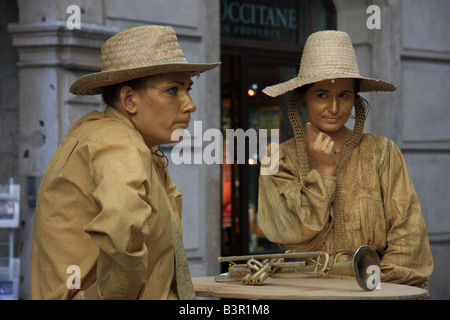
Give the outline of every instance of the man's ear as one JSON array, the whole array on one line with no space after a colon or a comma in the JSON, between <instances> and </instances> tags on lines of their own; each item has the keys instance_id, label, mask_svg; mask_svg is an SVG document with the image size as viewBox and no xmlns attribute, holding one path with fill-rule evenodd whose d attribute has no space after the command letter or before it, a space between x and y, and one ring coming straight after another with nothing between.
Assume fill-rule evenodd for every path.
<instances>
[{"instance_id":1,"label":"man's ear","mask_svg":"<svg viewBox=\"0 0 450 320\"><path fill-rule=\"evenodd\" d=\"M123 86L120 91L120 99L121 105L125 111L126 111L131 114L135 114L137 111L137 107L134 101L136 92L131 87L127 86Z\"/></svg>"}]
</instances>

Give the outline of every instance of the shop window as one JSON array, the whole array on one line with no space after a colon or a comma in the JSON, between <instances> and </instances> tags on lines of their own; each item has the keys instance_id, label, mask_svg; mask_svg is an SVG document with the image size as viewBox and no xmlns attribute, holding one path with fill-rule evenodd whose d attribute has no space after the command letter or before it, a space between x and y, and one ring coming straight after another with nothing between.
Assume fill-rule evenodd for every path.
<instances>
[{"instance_id":1,"label":"shop window","mask_svg":"<svg viewBox=\"0 0 450 320\"><path fill-rule=\"evenodd\" d=\"M324 0L307 0L303 1L285 0L272 1L268 0L221 0L221 36L222 60L221 73L222 109L222 129L225 137L226 129L254 129L257 133L259 129L278 130L280 143L292 137L293 133L288 120L287 109L289 101L289 94L274 98L265 95L261 90L267 86L289 80L297 74L303 45L309 34L316 31L335 28L335 11L332 1ZM261 160L259 154L250 154L248 145L252 141L246 140L246 164L241 164L224 162L222 168L222 255L236 255L254 253L280 252L280 248L266 239L258 226L258 184ZM236 147L237 141L224 140L224 147L228 144Z\"/></svg>"}]
</instances>

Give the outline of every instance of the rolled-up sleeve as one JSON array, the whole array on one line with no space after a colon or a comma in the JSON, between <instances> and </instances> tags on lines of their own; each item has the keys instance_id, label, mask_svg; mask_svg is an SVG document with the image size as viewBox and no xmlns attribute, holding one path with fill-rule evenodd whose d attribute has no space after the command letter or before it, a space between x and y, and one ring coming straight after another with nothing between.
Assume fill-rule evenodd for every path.
<instances>
[{"instance_id":1,"label":"rolled-up sleeve","mask_svg":"<svg viewBox=\"0 0 450 320\"><path fill-rule=\"evenodd\" d=\"M100 250L97 264L96 281L85 293L86 299L138 299L140 292L145 288L146 281L148 254L145 244L145 239L148 233L147 221L152 213L152 208L147 201L149 189L149 182L151 154L149 150L143 147L141 143L134 141L135 137L125 136L112 139L107 139L93 146L90 155L89 163L94 186L93 198L100 210L97 216L85 226L85 230Z\"/></svg>"}]
</instances>

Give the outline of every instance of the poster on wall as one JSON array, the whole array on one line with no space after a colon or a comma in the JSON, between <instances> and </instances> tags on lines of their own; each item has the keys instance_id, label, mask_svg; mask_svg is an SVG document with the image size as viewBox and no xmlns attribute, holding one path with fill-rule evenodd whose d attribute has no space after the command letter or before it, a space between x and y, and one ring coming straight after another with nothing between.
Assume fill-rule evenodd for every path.
<instances>
[{"instance_id":1,"label":"poster on wall","mask_svg":"<svg viewBox=\"0 0 450 320\"><path fill-rule=\"evenodd\" d=\"M12 180L9 185L0 185L0 228L17 228L19 225L19 212L20 190L20 185L12 183Z\"/></svg>"}]
</instances>

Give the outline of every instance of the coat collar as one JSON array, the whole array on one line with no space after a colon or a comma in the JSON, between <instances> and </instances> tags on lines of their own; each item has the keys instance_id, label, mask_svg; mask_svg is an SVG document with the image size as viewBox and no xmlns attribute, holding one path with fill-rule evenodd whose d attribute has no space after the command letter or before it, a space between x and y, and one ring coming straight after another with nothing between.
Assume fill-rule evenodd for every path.
<instances>
[{"instance_id":1,"label":"coat collar","mask_svg":"<svg viewBox=\"0 0 450 320\"><path fill-rule=\"evenodd\" d=\"M108 117L114 118L119 120L123 122L134 129L136 129L135 128L131 121L124 115L115 108L110 106L107 106L104 112Z\"/></svg>"}]
</instances>

